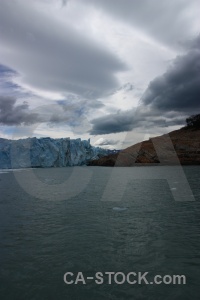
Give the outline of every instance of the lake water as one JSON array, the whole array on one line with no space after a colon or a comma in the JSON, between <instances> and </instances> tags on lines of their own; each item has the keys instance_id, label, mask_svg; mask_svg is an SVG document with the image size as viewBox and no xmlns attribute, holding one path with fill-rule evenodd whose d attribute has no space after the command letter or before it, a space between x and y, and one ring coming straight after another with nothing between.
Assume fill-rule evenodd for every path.
<instances>
[{"instance_id":1,"label":"lake water","mask_svg":"<svg viewBox=\"0 0 200 300\"><path fill-rule=\"evenodd\" d=\"M116 168L91 167L20 170L6 172L0 171L0 294L2 300L37 300L66 299L73 300L144 299L151 300L160 299L194 300L199 299L200 289L200 167L196 166L183 167L184 173L175 167L150 167ZM81 283L68 285L64 282L63 277L67 271L76 274L81 271L85 277L93 277L96 272L110 272L134 272L149 272L150 279L157 275L185 275L187 280L185 285L159 284L125 284L108 283L105 276L105 283L97 285L93 280L87 280L85 285ZM191 194L194 194L195 201L191 201Z\"/></svg>"}]
</instances>

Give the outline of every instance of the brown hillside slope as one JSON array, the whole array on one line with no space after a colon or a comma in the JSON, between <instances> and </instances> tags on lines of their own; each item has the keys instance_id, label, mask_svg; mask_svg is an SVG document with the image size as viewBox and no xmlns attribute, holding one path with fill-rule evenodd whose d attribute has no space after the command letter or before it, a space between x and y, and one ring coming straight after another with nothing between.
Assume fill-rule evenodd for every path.
<instances>
[{"instance_id":1,"label":"brown hillside slope","mask_svg":"<svg viewBox=\"0 0 200 300\"><path fill-rule=\"evenodd\" d=\"M156 164L158 163L166 165L176 164L191 165L200 164L200 129L196 130L192 129L183 128L164 135L150 139L134 145L123 150L118 154L110 155L90 162L89 166L134 166L140 164Z\"/></svg>"}]
</instances>

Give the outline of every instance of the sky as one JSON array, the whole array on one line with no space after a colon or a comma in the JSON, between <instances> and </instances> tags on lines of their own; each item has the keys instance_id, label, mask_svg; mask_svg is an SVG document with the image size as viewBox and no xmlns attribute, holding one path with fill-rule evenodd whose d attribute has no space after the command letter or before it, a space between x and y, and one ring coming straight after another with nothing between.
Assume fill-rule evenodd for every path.
<instances>
[{"instance_id":1,"label":"sky","mask_svg":"<svg viewBox=\"0 0 200 300\"><path fill-rule=\"evenodd\" d=\"M0 0L0 137L12 139L31 137L75 138L90 139L92 145L113 149L122 149L142 140L174 130L184 126L186 117L200 112L200 45L199 18L200 8L198 0L183 0L169 1L147 0Z\"/></svg>"}]
</instances>

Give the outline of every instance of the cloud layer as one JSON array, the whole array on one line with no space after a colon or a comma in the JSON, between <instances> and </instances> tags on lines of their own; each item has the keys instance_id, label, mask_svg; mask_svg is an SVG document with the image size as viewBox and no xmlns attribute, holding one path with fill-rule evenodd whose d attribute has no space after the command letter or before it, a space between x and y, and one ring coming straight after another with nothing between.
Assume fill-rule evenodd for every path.
<instances>
[{"instance_id":1,"label":"cloud layer","mask_svg":"<svg viewBox=\"0 0 200 300\"><path fill-rule=\"evenodd\" d=\"M200 110L199 102L200 62L200 38L194 38L199 31L198 0L183 0L169 1L147 0L51 0L37 0L33 1L19 0L0 1L0 124L1 136L7 136L15 129L20 129L24 136L29 134L31 125L36 128L34 134L41 136L73 136L87 138L91 136L91 140L101 146L106 147L114 145L121 148L121 142L126 131L143 132L148 128L155 132L161 132L164 127L184 124L184 120L187 116Z\"/></svg>"},{"instance_id":2,"label":"cloud layer","mask_svg":"<svg viewBox=\"0 0 200 300\"><path fill-rule=\"evenodd\" d=\"M38 120L38 115L35 113L29 113L28 108L28 104L26 103L19 105L15 105L16 103L16 99L6 96L0 96L0 124L7 125L19 125L24 124L29 125L37 122Z\"/></svg>"},{"instance_id":3,"label":"cloud layer","mask_svg":"<svg viewBox=\"0 0 200 300\"><path fill-rule=\"evenodd\" d=\"M200 36L192 44L192 48L186 55L178 56L173 62L169 69L163 75L156 78L150 83L147 89L142 98L143 105L149 105L162 111L171 111L169 110L178 111L191 112L196 110L200 110L200 101L199 103L200 95Z\"/></svg>"},{"instance_id":4,"label":"cloud layer","mask_svg":"<svg viewBox=\"0 0 200 300\"><path fill-rule=\"evenodd\" d=\"M180 125L184 123L185 116L200 111L200 49L200 37L198 36L191 44L189 51L185 55L177 56L168 69L163 75L156 78L152 81L150 83L142 97L140 107L126 111L120 111L116 114L111 114L92 120L93 127L90 134L104 134L130 131L134 128L142 127L146 128L154 126L158 126L162 127L176 125Z\"/></svg>"},{"instance_id":5,"label":"cloud layer","mask_svg":"<svg viewBox=\"0 0 200 300\"><path fill-rule=\"evenodd\" d=\"M16 126L21 125L30 126L28 125L38 124L49 123L49 125L54 126L57 124L67 124L67 125L75 128L81 126L89 126L89 123L85 115L88 110L88 103L85 101L74 103L67 101L50 102L49 104L39 106L34 109L30 109L29 103L25 102L22 104L18 104L17 100L13 97L5 96L0 96L0 124L2 125L11 126L15 125ZM98 102L95 104L98 105Z\"/></svg>"},{"instance_id":6,"label":"cloud layer","mask_svg":"<svg viewBox=\"0 0 200 300\"><path fill-rule=\"evenodd\" d=\"M112 146L118 144L119 141L118 140L114 140L110 139L101 138L99 139L95 142L95 146L106 146L110 145Z\"/></svg>"},{"instance_id":7,"label":"cloud layer","mask_svg":"<svg viewBox=\"0 0 200 300\"><path fill-rule=\"evenodd\" d=\"M1 39L0 52L1 58L7 66L18 71L21 76L24 83L31 86L44 90L63 93L68 92L72 92L88 98L96 98L109 93L119 85L115 76L117 72L125 70L125 64L118 58L112 54L104 47L93 40L86 35L81 34L74 28L68 24L51 17L48 13L40 9L35 5L23 0L17 1L8 0L1 2L0 17L0 33Z\"/></svg>"},{"instance_id":8,"label":"cloud layer","mask_svg":"<svg viewBox=\"0 0 200 300\"><path fill-rule=\"evenodd\" d=\"M164 43L164 44L177 47L179 43L190 38L194 31L199 30L199 23L198 19L199 7L199 0L193 0L190 1L186 0L166 1L150 0L108 0L110 1L104 0L85 0L91 5L97 6L105 11L117 19L130 24L134 27L144 32L152 37L159 42Z\"/></svg>"}]
</instances>

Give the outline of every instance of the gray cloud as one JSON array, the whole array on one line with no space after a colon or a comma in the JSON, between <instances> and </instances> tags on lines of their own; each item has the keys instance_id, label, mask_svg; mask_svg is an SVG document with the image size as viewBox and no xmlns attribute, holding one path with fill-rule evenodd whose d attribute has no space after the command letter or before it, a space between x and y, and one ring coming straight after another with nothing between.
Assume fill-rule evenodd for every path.
<instances>
[{"instance_id":1,"label":"gray cloud","mask_svg":"<svg viewBox=\"0 0 200 300\"><path fill-rule=\"evenodd\" d=\"M65 6L67 5L68 1L69 0L62 0L62 5Z\"/></svg>"},{"instance_id":2,"label":"gray cloud","mask_svg":"<svg viewBox=\"0 0 200 300\"><path fill-rule=\"evenodd\" d=\"M148 129L154 127L166 127L176 125L180 125L184 124L184 121L186 116L175 113L168 113L161 115L161 112L158 110L149 110L142 106L141 107L135 108L131 110L125 111L120 111L116 114L112 114L95 119L92 122L93 126L89 133L92 135L100 135L113 133L126 132L130 131L134 128Z\"/></svg>"},{"instance_id":3,"label":"gray cloud","mask_svg":"<svg viewBox=\"0 0 200 300\"><path fill-rule=\"evenodd\" d=\"M62 122L83 131L81 124L88 113L105 105L95 99L123 91L127 93L138 88L131 83L125 84L120 89L116 77L122 71L126 70L124 63L112 53L107 50L106 44L99 45L92 39L88 39L88 32L78 32L75 28L78 21L75 17L71 24L52 15L52 8L56 1L51 3L52 7L42 5L48 0L29 2L22 0L15 1L7 0L0 3L0 62L12 69L12 74L8 73L10 82L5 77L5 70L0 68L0 72L5 78L0 84L0 88L3 92L4 97L0 97L0 123L4 125L25 125L41 123L57 124ZM152 80L142 97L141 104L138 108L125 111L119 111L93 120L91 134L104 134L130 131L134 128L144 128L156 126L164 127L177 124L183 124L185 116L196 112L199 108L200 50L199 38L192 41L183 43L185 49L189 48L188 53L176 58L166 73ZM79 0L72 0L77 3L81 3L80 9L86 4L95 6L96 11L100 9L116 19L127 22L144 33L146 37L151 36L155 40L173 47L193 35L195 26L198 1L194 0L161 1L153 0L98 0L85 0L84 4ZM20 95L15 91L19 88L11 79L17 75L21 76L21 82L37 89L60 93L69 100L55 102L51 104L32 111L27 103L20 104L14 99L5 95ZM80 22L85 22L87 8L84 8L83 17ZM57 3L64 6L69 2L63 0ZM59 8L61 12L68 13L68 8ZM151 60L151 51L149 54L148 60ZM84 131L88 124L87 119ZM72 94L71 98L66 96Z\"/></svg>"},{"instance_id":4,"label":"gray cloud","mask_svg":"<svg viewBox=\"0 0 200 300\"><path fill-rule=\"evenodd\" d=\"M117 145L119 142L119 140L116 140L108 139L101 138L95 142L95 146L102 146Z\"/></svg>"},{"instance_id":5,"label":"gray cloud","mask_svg":"<svg viewBox=\"0 0 200 300\"><path fill-rule=\"evenodd\" d=\"M190 51L184 55L179 56L175 59L169 68L163 75L158 77L151 81L147 89L141 99L141 105L137 108L126 111L120 111L116 114L111 114L92 120L93 127L90 133L94 135L99 134L105 134L130 131L134 128L148 128L157 126L164 127L175 125L183 125L187 116L200 110L200 59L200 37L199 37L190 43Z\"/></svg>"},{"instance_id":6,"label":"gray cloud","mask_svg":"<svg viewBox=\"0 0 200 300\"><path fill-rule=\"evenodd\" d=\"M200 95L200 36L192 44L193 49L191 49L187 54L177 57L173 62L169 69L163 75L156 78L150 83L147 89L142 97L142 101L144 105L151 105L153 109L158 109L162 111L172 111L195 112L196 110L200 110L200 101L199 103Z\"/></svg>"},{"instance_id":7,"label":"gray cloud","mask_svg":"<svg viewBox=\"0 0 200 300\"><path fill-rule=\"evenodd\" d=\"M172 46L177 46L182 41L192 36L196 31L194 22L199 23L198 18L199 4L199 0L183 0L169 1L147 0L108 0L84 0L91 5L97 6L99 7L117 19L120 19L132 25L140 30L142 30L149 35L167 45Z\"/></svg>"},{"instance_id":8,"label":"gray cloud","mask_svg":"<svg viewBox=\"0 0 200 300\"><path fill-rule=\"evenodd\" d=\"M40 106L31 110L27 102L25 102L22 104L18 104L16 99L13 97L4 96L0 96L0 124L3 125L25 125L25 126L29 125L47 123L51 126L58 124L66 124L74 128L79 127L81 124L85 126L89 124L84 114L89 110L87 101L80 101L76 103L72 103L69 101L64 101L60 103L55 103L53 102L49 104Z\"/></svg>"},{"instance_id":9,"label":"gray cloud","mask_svg":"<svg viewBox=\"0 0 200 300\"><path fill-rule=\"evenodd\" d=\"M122 112L120 111L116 114L112 114L108 115L95 119L91 122L93 126L93 127L90 132L93 135L98 135L105 134L122 132L131 130L133 126L133 112L132 110L130 111Z\"/></svg>"},{"instance_id":10,"label":"gray cloud","mask_svg":"<svg viewBox=\"0 0 200 300\"><path fill-rule=\"evenodd\" d=\"M0 18L0 33L1 39L0 52L1 58L5 64L17 71L22 77L23 82L37 88L49 91L60 92L72 92L87 98L95 98L109 93L118 87L118 83L116 79L115 74L126 69L125 65L117 57L106 50L106 46L97 44L86 36L81 35L66 24L64 27L62 22L57 21L38 9L37 10L35 5L23 0L15 1L8 0L1 3ZM11 48L11 51L6 50Z\"/></svg>"},{"instance_id":11,"label":"gray cloud","mask_svg":"<svg viewBox=\"0 0 200 300\"><path fill-rule=\"evenodd\" d=\"M5 125L19 125L23 123L27 125L33 124L37 122L38 120L38 114L36 113L30 113L28 110L28 105L25 101L24 103L20 105L16 105L16 99L6 96L0 96L0 124Z\"/></svg>"}]
</instances>

